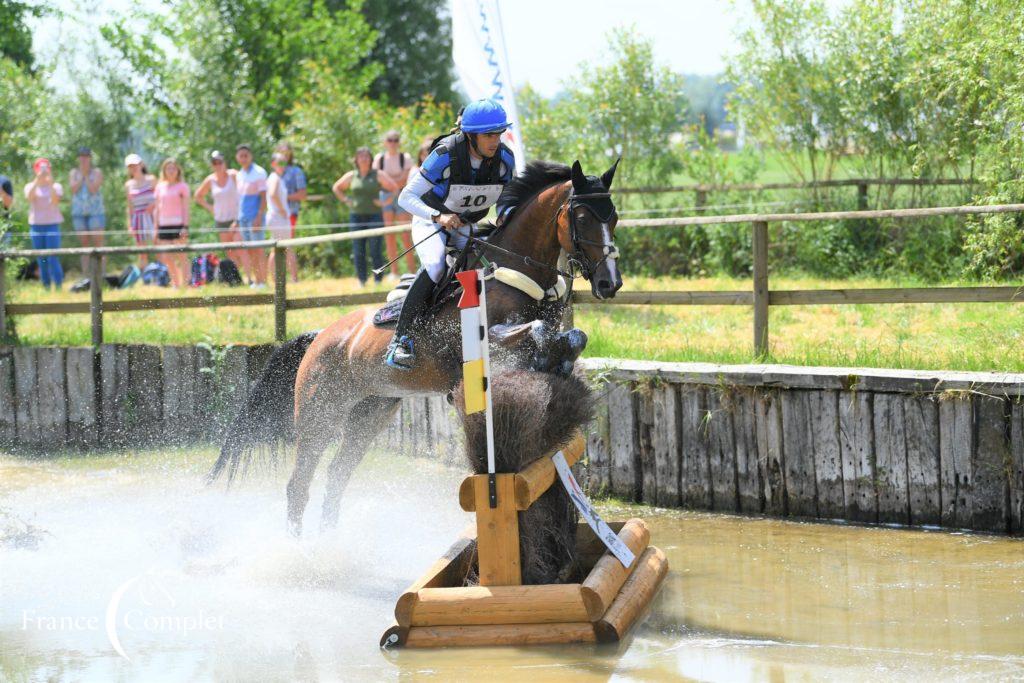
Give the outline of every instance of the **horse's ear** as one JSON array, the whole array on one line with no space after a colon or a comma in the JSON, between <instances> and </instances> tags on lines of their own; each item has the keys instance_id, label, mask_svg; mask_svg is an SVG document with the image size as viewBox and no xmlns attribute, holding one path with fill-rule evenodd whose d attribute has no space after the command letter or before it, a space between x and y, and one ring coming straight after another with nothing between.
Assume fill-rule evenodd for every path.
<instances>
[{"instance_id":1,"label":"horse's ear","mask_svg":"<svg viewBox=\"0 0 1024 683\"><path fill-rule=\"evenodd\" d=\"M573 164L571 170L571 179L574 190L579 193L584 193L587 188L587 182L580 163L577 159Z\"/></svg>"},{"instance_id":2,"label":"horse's ear","mask_svg":"<svg viewBox=\"0 0 1024 683\"><path fill-rule=\"evenodd\" d=\"M621 161L621 157L618 157L609 170L601 176L601 180L606 190L610 190L617 167Z\"/></svg>"}]
</instances>

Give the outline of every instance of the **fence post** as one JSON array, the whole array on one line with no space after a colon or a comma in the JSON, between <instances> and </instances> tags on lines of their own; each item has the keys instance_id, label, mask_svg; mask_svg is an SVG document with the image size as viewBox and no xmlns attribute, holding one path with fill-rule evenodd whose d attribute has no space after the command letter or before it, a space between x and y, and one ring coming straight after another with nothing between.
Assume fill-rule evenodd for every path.
<instances>
[{"instance_id":1,"label":"fence post","mask_svg":"<svg viewBox=\"0 0 1024 683\"><path fill-rule=\"evenodd\" d=\"M705 207L707 203L707 194L706 190L702 189L697 189L695 192L695 212L703 212Z\"/></svg>"},{"instance_id":2,"label":"fence post","mask_svg":"<svg viewBox=\"0 0 1024 683\"><path fill-rule=\"evenodd\" d=\"M763 221L754 221L753 226L753 294L754 316L754 347L756 356L766 356L769 350L768 326L769 318L768 251L768 242L767 223Z\"/></svg>"},{"instance_id":3,"label":"fence post","mask_svg":"<svg viewBox=\"0 0 1024 683\"><path fill-rule=\"evenodd\" d=\"M864 211L868 209L868 184L865 182L859 182L857 185L857 210Z\"/></svg>"},{"instance_id":4,"label":"fence post","mask_svg":"<svg viewBox=\"0 0 1024 683\"><path fill-rule=\"evenodd\" d=\"M0 343L6 342L8 336L6 308L6 259L0 255Z\"/></svg>"},{"instance_id":5,"label":"fence post","mask_svg":"<svg viewBox=\"0 0 1024 683\"><path fill-rule=\"evenodd\" d=\"M279 342L285 341L287 336L286 319L286 286L287 278L286 250L276 245L273 247L274 259L274 302L275 324L275 339Z\"/></svg>"},{"instance_id":6,"label":"fence post","mask_svg":"<svg viewBox=\"0 0 1024 683\"><path fill-rule=\"evenodd\" d=\"M103 310L102 287L104 280L102 269L102 258L95 250L89 255L90 303L91 327L91 341L94 348L98 348L103 342Z\"/></svg>"}]
</instances>

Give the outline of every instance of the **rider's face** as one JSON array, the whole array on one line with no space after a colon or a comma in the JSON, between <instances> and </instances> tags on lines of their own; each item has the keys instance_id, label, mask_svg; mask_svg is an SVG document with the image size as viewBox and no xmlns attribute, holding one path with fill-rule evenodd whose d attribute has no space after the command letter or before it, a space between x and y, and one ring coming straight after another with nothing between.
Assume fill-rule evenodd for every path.
<instances>
[{"instance_id":1,"label":"rider's face","mask_svg":"<svg viewBox=\"0 0 1024 683\"><path fill-rule=\"evenodd\" d=\"M497 152L500 142L501 133L481 133L477 135L477 147L481 155L488 158L492 157Z\"/></svg>"}]
</instances>

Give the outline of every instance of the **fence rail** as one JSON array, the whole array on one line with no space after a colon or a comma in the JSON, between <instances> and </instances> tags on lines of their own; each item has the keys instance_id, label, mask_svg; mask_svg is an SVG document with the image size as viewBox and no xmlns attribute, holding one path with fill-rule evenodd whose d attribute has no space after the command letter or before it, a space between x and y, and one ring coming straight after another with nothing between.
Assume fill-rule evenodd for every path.
<instances>
[{"instance_id":1,"label":"fence rail","mask_svg":"<svg viewBox=\"0 0 1024 683\"><path fill-rule=\"evenodd\" d=\"M286 339L287 311L319 307L359 305L384 302L382 292L297 298L288 299L284 249L404 232L410 228L407 224L360 231L281 240L140 247L112 247L0 251L0 338L7 339L7 316L24 315L89 313L91 317L91 336L94 347L103 343L103 317L105 313L224 306L274 306L275 340ZM623 292L613 299L600 301L586 292L574 292L573 305L729 305L752 306L754 314L753 335L755 355L764 356L769 352L769 307L787 305L1024 302L1024 287L1002 286L827 289L815 290L771 290L769 284L768 253L768 224L775 222L807 222L831 220L866 220L976 215L1024 212L1024 204L1010 204L810 213L744 214L737 215L621 220L618 225L625 228L650 227L670 228L699 225L748 223L752 224L753 274L751 290L729 291L657 291ZM6 260L20 257L131 254L270 248L275 251L274 292L267 294L202 296L114 301L103 301L100 259L91 257L90 301L22 304L6 302L5 279Z\"/></svg>"}]
</instances>

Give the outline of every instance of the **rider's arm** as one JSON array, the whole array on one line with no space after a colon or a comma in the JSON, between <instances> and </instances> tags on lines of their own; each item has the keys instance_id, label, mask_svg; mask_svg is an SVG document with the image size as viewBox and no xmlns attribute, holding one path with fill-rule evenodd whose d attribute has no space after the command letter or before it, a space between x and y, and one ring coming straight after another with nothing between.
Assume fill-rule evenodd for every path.
<instances>
[{"instance_id":1,"label":"rider's arm","mask_svg":"<svg viewBox=\"0 0 1024 683\"><path fill-rule=\"evenodd\" d=\"M435 216L440 215L437 210L427 205L421 198L424 194L432 190L434 186L422 173L416 173L411 176L407 184L399 196L398 203L401 208L412 215L428 221L433 221Z\"/></svg>"}]
</instances>

